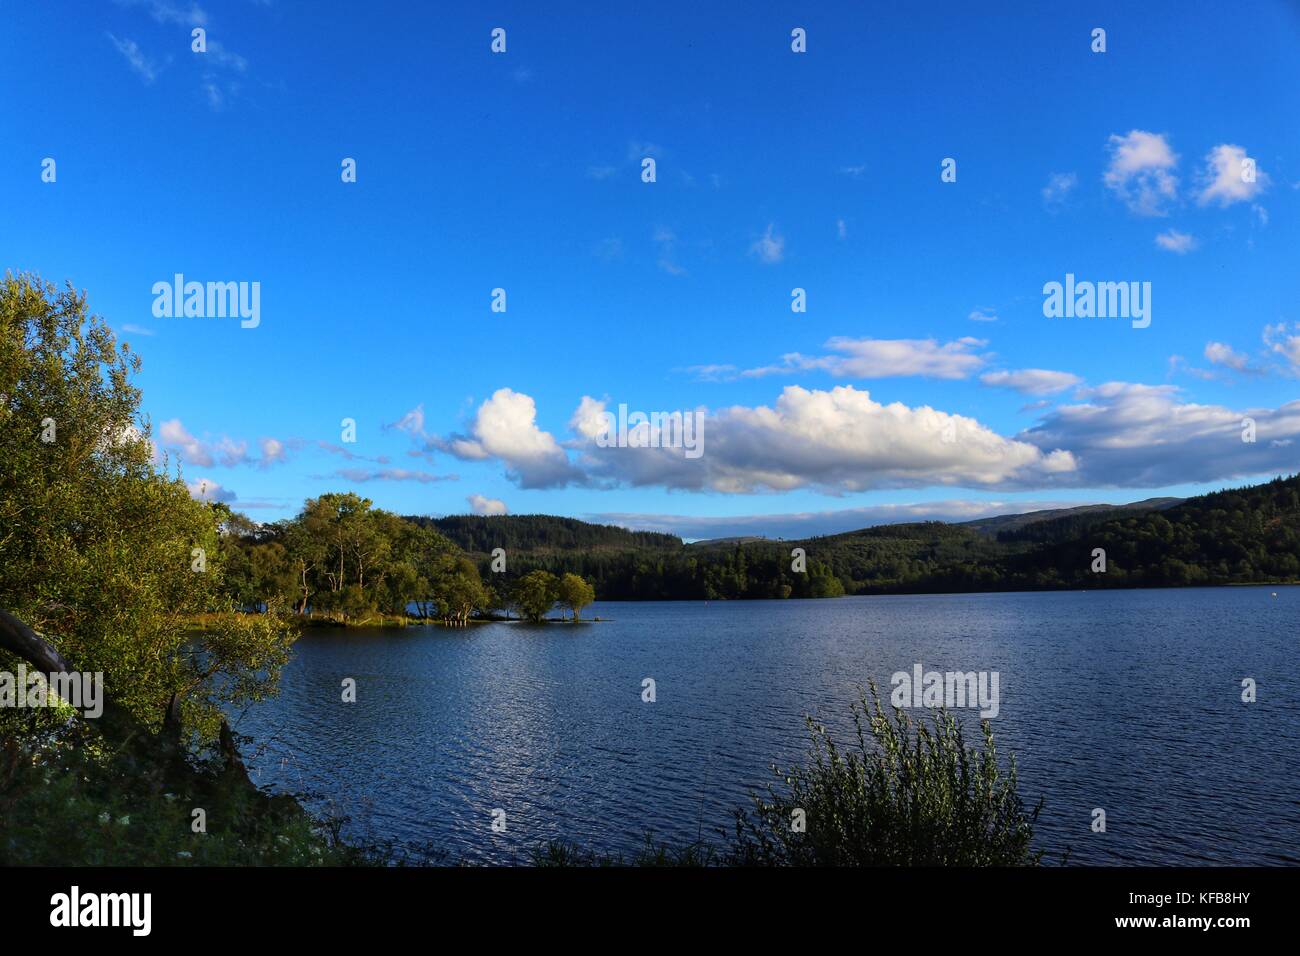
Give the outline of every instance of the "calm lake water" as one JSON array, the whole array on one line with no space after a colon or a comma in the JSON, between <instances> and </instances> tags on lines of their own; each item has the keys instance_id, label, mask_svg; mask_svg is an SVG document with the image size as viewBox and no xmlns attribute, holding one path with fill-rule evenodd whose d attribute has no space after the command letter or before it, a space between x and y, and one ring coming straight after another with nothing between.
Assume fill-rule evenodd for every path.
<instances>
[{"instance_id":1,"label":"calm lake water","mask_svg":"<svg viewBox=\"0 0 1300 956\"><path fill-rule=\"evenodd\" d=\"M658 840L684 844L731 826L732 810L771 779L770 763L785 765L807 753L803 714L814 714L847 743L850 703L871 677L887 692L891 674L922 662L926 669L1000 672L1000 713L992 722L1000 752L1017 754L1022 795L1029 806L1046 798L1035 839L1053 863L1068 846L1074 864L1279 864L1300 862L1299 586L1254 588L866 597L814 601L599 603L587 611L608 620L575 626L507 624L309 632L299 643L277 699L252 709L236 722L257 783L322 795L317 806L350 816L352 837L437 845L455 861L524 862L529 849L555 837L601 851L634 851L650 829ZM1258 682L1258 702L1240 701L1245 676ZM342 703L341 681L356 678L357 703ZM1091 833L1092 809L1107 813L1107 833ZM656 702L642 703L642 679L656 680ZM506 832L492 833L493 808L506 810Z\"/></svg>"}]
</instances>

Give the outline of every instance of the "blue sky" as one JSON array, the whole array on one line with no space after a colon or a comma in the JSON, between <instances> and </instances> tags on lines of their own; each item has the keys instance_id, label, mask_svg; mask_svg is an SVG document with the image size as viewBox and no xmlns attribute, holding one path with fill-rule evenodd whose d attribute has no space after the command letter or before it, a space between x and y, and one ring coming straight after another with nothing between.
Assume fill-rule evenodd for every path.
<instances>
[{"instance_id":1,"label":"blue sky","mask_svg":"<svg viewBox=\"0 0 1300 956\"><path fill-rule=\"evenodd\" d=\"M399 513L547 512L708 536L740 532L794 535L918 517L969 517L1048 504L1182 495L1294 471L1300 448L1300 228L1300 7L1293 3L932 4L920 12L850 3L685 5L487 4L460 11L433 4L54 0L7 8L0 113L0 265L75 284L145 360L140 381L155 443L188 480L264 521L292 515L306 497L349 488ZM643 411L701 410L704 454L690 460L674 449L595 448L587 422L621 403ZM1080 280L1150 283L1151 320L1044 317L1043 286L1070 273ZM154 316L152 287L179 272L188 280L261 283L260 320ZM806 289L807 312L791 312L791 289ZM357 182L340 181L344 157L357 160ZM791 51L793 28L807 30L807 53ZM192 28L206 30L207 52L191 52ZM490 311L492 289L506 289L506 312ZM506 52L491 52L491 30L506 30ZM956 182L940 181L944 158L957 160ZM342 442L342 419L356 419L356 443ZM641 182L643 158L655 159L656 182ZM1241 441L1244 416L1257 422L1256 441ZM1106 29L1106 52L1091 51L1095 27ZM43 159L55 159L56 181L42 182Z\"/></svg>"}]
</instances>

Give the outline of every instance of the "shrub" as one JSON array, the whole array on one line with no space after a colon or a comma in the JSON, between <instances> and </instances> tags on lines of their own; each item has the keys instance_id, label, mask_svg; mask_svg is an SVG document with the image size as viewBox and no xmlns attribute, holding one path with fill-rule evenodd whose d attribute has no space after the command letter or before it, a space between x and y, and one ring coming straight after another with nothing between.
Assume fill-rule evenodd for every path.
<instances>
[{"instance_id":1,"label":"shrub","mask_svg":"<svg viewBox=\"0 0 1300 956\"><path fill-rule=\"evenodd\" d=\"M857 739L847 750L837 746L824 726L807 718L812 741L811 766L780 772L785 792L769 787L767 800L755 794L753 810L737 812L733 861L742 865L853 866L985 866L1038 865L1041 855L1030 850L1033 828L1043 803L1027 813L1018 795L1014 756L1005 771L999 765L990 724L982 721L983 748L966 746L961 727L952 715L940 709L927 724L896 708L887 716L872 683L869 697L851 706ZM798 833L792 824L797 810L805 811L806 829Z\"/></svg>"}]
</instances>

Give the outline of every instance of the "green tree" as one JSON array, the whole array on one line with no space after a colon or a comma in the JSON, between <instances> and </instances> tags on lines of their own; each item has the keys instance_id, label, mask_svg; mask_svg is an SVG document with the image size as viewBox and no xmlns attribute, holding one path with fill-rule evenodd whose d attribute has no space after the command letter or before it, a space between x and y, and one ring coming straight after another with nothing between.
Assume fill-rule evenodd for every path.
<instances>
[{"instance_id":1,"label":"green tree","mask_svg":"<svg viewBox=\"0 0 1300 956\"><path fill-rule=\"evenodd\" d=\"M87 313L85 298L70 287L62 291L30 275L8 275L0 283L0 606L42 636L78 670L103 672L108 695L154 729L169 715L182 716L205 734L216 734L223 704L246 703L272 693L295 632L278 618L237 616L222 589L222 553L218 538L219 511L192 498L183 480L154 465L148 425L139 415L140 392L130 382L141 365L125 343L119 346L102 318ZM187 630L188 616L211 614L205 632ZM15 647L11 627L0 634L0 646Z\"/></svg>"},{"instance_id":2,"label":"green tree","mask_svg":"<svg viewBox=\"0 0 1300 956\"><path fill-rule=\"evenodd\" d=\"M556 602L558 579L548 571L536 570L523 575L515 584L513 592L513 599L521 614L525 619L533 623L541 623Z\"/></svg>"},{"instance_id":3,"label":"green tree","mask_svg":"<svg viewBox=\"0 0 1300 956\"><path fill-rule=\"evenodd\" d=\"M448 624L465 625L475 609L481 609L487 601L487 593L481 581L477 567L473 561L464 556L444 555L438 563L433 582L433 600L440 610L443 621Z\"/></svg>"},{"instance_id":4,"label":"green tree","mask_svg":"<svg viewBox=\"0 0 1300 956\"><path fill-rule=\"evenodd\" d=\"M572 573L565 573L558 581L556 585L556 595L559 605L572 611L574 622L579 619L581 609L592 603L595 599L595 590L581 577Z\"/></svg>"}]
</instances>

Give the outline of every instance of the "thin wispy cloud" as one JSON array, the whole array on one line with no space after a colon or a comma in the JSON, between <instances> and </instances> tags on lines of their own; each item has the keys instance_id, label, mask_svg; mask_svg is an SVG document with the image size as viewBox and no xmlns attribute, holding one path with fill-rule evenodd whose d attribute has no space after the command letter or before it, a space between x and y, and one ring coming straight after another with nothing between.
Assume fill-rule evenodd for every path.
<instances>
[{"instance_id":1,"label":"thin wispy cloud","mask_svg":"<svg viewBox=\"0 0 1300 956\"><path fill-rule=\"evenodd\" d=\"M977 351L987 345L987 341L968 336L942 343L935 339L856 339L842 336L828 339L824 347L838 354L810 356L795 352L785 354L779 364L746 369L737 373L736 378L758 378L814 371L823 372L836 377L865 379L916 376L943 379L966 379L986 365L988 359Z\"/></svg>"},{"instance_id":2,"label":"thin wispy cloud","mask_svg":"<svg viewBox=\"0 0 1300 956\"><path fill-rule=\"evenodd\" d=\"M774 224L769 223L763 235L756 240L750 247L750 253L766 264L778 264L784 259L785 243L784 237L776 233Z\"/></svg>"},{"instance_id":3,"label":"thin wispy cloud","mask_svg":"<svg viewBox=\"0 0 1300 956\"><path fill-rule=\"evenodd\" d=\"M354 483L385 482L413 482L421 484L430 484L447 481L459 481L459 476L454 474L440 475L424 471L394 468L375 470L348 468L336 470L334 476Z\"/></svg>"},{"instance_id":4,"label":"thin wispy cloud","mask_svg":"<svg viewBox=\"0 0 1300 956\"><path fill-rule=\"evenodd\" d=\"M1038 396L1058 393L1082 383L1082 379L1078 376L1068 372L1032 368L1012 371L1008 370L996 371L983 374L979 380L986 386L1012 389L1023 394Z\"/></svg>"},{"instance_id":5,"label":"thin wispy cloud","mask_svg":"<svg viewBox=\"0 0 1300 956\"><path fill-rule=\"evenodd\" d=\"M1078 177L1075 172L1068 173L1054 173L1049 176L1047 184L1041 189L1041 195L1045 206L1051 210L1056 210L1063 206L1070 195L1078 184Z\"/></svg>"},{"instance_id":6,"label":"thin wispy cloud","mask_svg":"<svg viewBox=\"0 0 1300 956\"><path fill-rule=\"evenodd\" d=\"M111 33L106 35L134 72L143 79L146 84L152 84L158 75L158 68L154 61L150 60L135 41L128 38L120 39Z\"/></svg>"},{"instance_id":7,"label":"thin wispy cloud","mask_svg":"<svg viewBox=\"0 0 1300 956\"><path fill-rule=\"evenodd\" d=\"M113 0L118 6L129 8L143 8L157 23L199 27L206 27L209 21L207 12L196 3L173 3L166 0Z\"/></svg>"},{"instance_id":8,"label":"thin wispy cloud","mask_svg":"<svg viewBox=\"0 0 1300 956\"><path fill-rule=\"evenodd\" d=\"M1246 372L1250 370L1249 357L1224 343L1218 342L1209 342L1204 349L1204 356L1211 364L1224 367L1239 372Z\"/></svg>"},{"instance_id":9,"label":"thin wispy cloud","mask_svg":"<svg viewBox=\"0 0 1300 956\"><path fill-rule=\"evenodd\" d=\"M1192 235L1170 229L1155 236L1155 244L1160 248L1178 254L1185 254L1197 248L1197 242Z\"/></svg>"}]
</instances>

